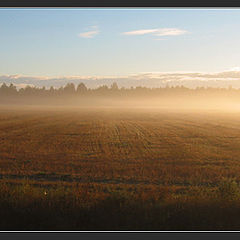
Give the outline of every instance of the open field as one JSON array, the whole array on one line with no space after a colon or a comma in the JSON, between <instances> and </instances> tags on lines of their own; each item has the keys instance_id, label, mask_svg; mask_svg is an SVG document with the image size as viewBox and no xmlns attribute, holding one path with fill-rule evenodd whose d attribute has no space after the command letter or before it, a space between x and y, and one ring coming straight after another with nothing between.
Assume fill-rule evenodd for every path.
<instances>
[{"instance_id":1,"label":"open field","mask_svg":"<svg viewBox=\"0 0 240 240\"><path fill-rule=\"evenodd\" d=\"M113 230L124 229L133 230L190 229L240 229L239 215L240 211L240 201L238 202L238 184L240 180L240 111L184 110L149 108L125 108L70 108L72 109L29 107L0 107L0 153L1 213L0 229L22 229L92 229ZM50 215L56 218L49 223L43 216L41 221L33 223L31 213L41 212L41 207L55 212ZM55 214L60 208L65 209L60 217ZM74 222L70 216L81 216ZM224 213L229 214L227 222ZM25 209L30 215L25 216ZM15 220L10 222L11 215ZM227 179L235 179L231 183ZM26 219L19 222L16 219ZM77 214L77 208L81 213ZM133 208L137 212L131 212Z\"/></svg>"}]
</instances>

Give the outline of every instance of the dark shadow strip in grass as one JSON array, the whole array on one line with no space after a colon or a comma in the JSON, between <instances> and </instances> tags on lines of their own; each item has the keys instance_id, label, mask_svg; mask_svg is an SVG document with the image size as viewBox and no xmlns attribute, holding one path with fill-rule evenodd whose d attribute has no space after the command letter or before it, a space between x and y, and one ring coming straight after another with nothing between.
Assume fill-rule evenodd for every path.
<instances>
[{"instance_id":1,"label":"dark shadow strip in grass","mask_svg":"<svg viewBox=\"0 0 240 240\"><path fill-rule=\"evenodd\" d=\"M5 174L0 174L0 179L9 180L33 180L42 182L46 181L51 182L61 182L74 183L72 182L79 183L91 183L110 184L114 184L145 185L169 186L185 186L183 187L192 186L198 186L213 187L218 186L219 182L211 183L204 182L196 184L195 184L187 182L175 182L167 183L152 181L144 181L121 179L82 179L81 177L77 177L69 175L48 174L42 173L38 173L40 174L27 175Z\"/></svg>"}]
</instances>

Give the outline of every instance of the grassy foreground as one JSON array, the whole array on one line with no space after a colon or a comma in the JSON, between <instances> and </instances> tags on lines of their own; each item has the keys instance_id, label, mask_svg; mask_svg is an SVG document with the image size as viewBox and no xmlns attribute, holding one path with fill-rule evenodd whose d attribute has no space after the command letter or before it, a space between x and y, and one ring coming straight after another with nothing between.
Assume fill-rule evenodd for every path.
<instances>
[{"instance_id":1,"label":"grassy foreground","mask_svg":"<svg viewBox=\"0 0 240 240\"><path fill-rule=\"evenodd\" d=\"M154 192L142 193L135 192L130 193L123 190L113 190L109 189L105 194L99 192L92 186L76 185L69 188L57 187L46 190L46 188L34 186L25 181L18 185L12 185L3 181L0 186L0 230L239 230L240 226L240 221L239 217L240 211L240 193L238 184L233 180L224 180L215 188L191 191L191 188L187 194L177 195L169 192L167 187L163 187L161 192ZM91 187L94 189L90 192Z\"/></svg>"}]
</instances>

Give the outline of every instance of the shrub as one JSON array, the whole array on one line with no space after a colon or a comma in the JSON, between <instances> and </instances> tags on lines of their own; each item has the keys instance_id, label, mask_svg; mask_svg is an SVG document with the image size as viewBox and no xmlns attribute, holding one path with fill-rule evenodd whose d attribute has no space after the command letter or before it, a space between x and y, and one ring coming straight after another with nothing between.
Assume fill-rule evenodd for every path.
<instances>
[{"instance_id":1,"label":"shrub","mask_svg":"<svg viewBox=\"0 0 240 240\"><path fill-rule=\"evenodd\" d=\"M239 197L240 196L240 192L238 183L234 180L236 179L224 179L219 185L217 189L218 193L218 195L222 198L230 200L233 200Z\"/></svg>"}]
</instances>

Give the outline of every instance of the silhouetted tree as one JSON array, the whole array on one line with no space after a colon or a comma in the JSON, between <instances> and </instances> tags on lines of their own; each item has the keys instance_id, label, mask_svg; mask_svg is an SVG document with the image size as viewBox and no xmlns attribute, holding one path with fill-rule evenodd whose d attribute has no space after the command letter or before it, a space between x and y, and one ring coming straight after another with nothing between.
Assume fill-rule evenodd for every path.
<instances>
[{"instance_id":1,"label":"silhouetted tree","mask_svg":"<svg viewBox=\"0 0 240 240\"><path fill-rule=\"evenodd\" d=\"M119 89L117 83L115 81L111 86L111 90L118 90Z\"/></svg>"},{"instance_id":2,"label":"silhouetted tree","mask_svg":"<svg viewBox=\"0 0 240 240\"><path fill-rule=\"evenodd\" d=\"M7 87L6 83L3 83L0 89L0 94L3 95L7 95L8 91L8 87Z\"/></svg>"},{"instance_id":3,"label":"silhouetted tree","mask_svg":"<svg viewBox=\"0 0 240 240\"><path fill-rule=\"evenodd\" d=\"M64 93L67 94L74 94L75 92L75 85L72 83L68 83L64 88Z\"/></svg>"},{"instance_id":4,"label":"silhouetted tree","mask_svg":"<svg viewBox=\"0 0 240 240\"><path fill-rule=\"evenodd\" d=\"M49 91L52 95L54 93L54 89L52 85L49 90Z\"/></svg>"},{"instance_id":5,"label":"silhouetted tree","mask_svg":"<svg viewBox=\"0 0 240 240\"><path fill-rule=\"evenodd\" d=\"M8 89L8 92L13 95L16 95L17 94L17 90L16 86L15 86L11 83Z\"/></svg>"},{"instance_id":6,"label":"silhouetted tree","mask_svg":"<svg viewBox=\"0 0 240 240\"><path fill-rule=\"evenodd\" d=\"M87 87L83 84L85 83L80 83L77 87L77 93L83 93L87 92Z\"/></svg>"}]
</instances>

